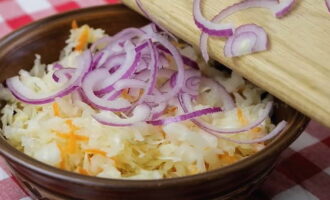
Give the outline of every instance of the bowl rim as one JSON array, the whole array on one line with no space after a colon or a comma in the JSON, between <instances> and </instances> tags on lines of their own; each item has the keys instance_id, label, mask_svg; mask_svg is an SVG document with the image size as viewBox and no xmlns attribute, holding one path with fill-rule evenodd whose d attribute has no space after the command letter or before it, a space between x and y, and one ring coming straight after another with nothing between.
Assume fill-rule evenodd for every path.
<instances>
[{"instance_id":1,"label":"bowl rim","mask_svg":"<svg viewBox=\"0 0 330 200\"><path fill-rule=\"evenodd\" d=\"M198 174L187 176L174 178L164 179L138 180L118 179L102 178L98 177L81 175L73 172L65 171L38 161L18 150L8 143L0 131L0 155L3 155L6 160L8 159L42 175L57 179L82 185L93 185L93 187L105 187L128 188L154 188L156 182L158 187L168 187L179 184L183 184L187 186L192 184L201 183L210 179L210 177L217 178L225 175L234 173L260 162L267 157L270 152L280 153L300 135L302 131L307 125L310 119L296 110L295 111L291 120L278 137L268 144L266 148L252 155L247 158L225 167ZM0 48L18 37L46 23L51 23L75 15L83 14L100 11L101 10L122 9L131 9L122 4L116 4L112 5L105 5L79 9L58 14L41 19L20 28L0 39Z\"/></svg>"}]
</instances>

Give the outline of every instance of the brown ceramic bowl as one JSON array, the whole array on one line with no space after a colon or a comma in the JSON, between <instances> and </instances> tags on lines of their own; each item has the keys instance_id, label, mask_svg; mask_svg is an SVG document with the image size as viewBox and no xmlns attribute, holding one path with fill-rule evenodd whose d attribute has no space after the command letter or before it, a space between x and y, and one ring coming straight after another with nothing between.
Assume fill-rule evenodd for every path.
<instances>
[{"instance_id":1,"label":"brown ceramic bowl","mask_svg":"<svg viewBox=\"0 0 330 200\"><path fill-rule=\"evenodd\" d=\"M283 119L288 121L287 127L283 130L281 135L269 143L265 149L246 159L224 168L197 175L178 178L159 180L140 180L142 181L106 179L85 176L64 171L48 166L29 157L9 145L4 137L0 133L0 153L4 156L13 172L23 187L28 188L29 192L39 199L87 199L91 200L116 199L213 199L245 199L264 179L272 170L280 153L284 150L298 137L305 127L309 119L284 103L277 101L273 114L273 121L278 122ZM71 21L75 19L81 24L87 23L93 27L105 29L109 34L113 34L124 28L134 26L138 27L148 23L146 19L122 5L116 5L83 9L54 16L31 24L12 33L0 41L0 81L17 74L19 69L32 67L35 53L42 55L42 62L49 63L56 61L60 51L64 46L64 41L68 37Z\"/></svg>"}]
</instances>

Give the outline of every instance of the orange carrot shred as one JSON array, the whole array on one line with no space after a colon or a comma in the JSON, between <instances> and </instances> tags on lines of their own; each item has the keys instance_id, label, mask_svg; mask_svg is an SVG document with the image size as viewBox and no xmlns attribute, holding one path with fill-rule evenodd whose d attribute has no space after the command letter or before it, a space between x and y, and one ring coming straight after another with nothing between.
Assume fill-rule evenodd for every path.
<instances>
[{"instance_id":1,"label":"orange carrot shred","mask_svg":"<svg viewBox=\"0 0 330 200\"><path fill-rule=\"evenodd\" d=\"M66 168L66 154L63 147L57 143L57 147L59 148L61 156L61 161L59 165L60 169L61 169L65 170Z\"/></svg>"},{"instance_id":2,"label":"orange carrot shred","mask_svg":"<svg viewBox=\"0 0 330 200\"><path fill-rule=\"evenodd\" d=\"M62 133L58 131L54 130L51 131L57 135L57 136L67 140L66 145L65 151L70 154L75 153L78 147L78 141L88 141L89 139L88 137L75 134L78 129L79 131L79 127L75 126L72 121L73 120L66 120L65 122L69 127L70 131L67 133Z\"/></svg>"},{"instance_id":3,"label":"orange carrot shred","mask_svg":"<svg viewBox=\"0 0 330 200\"><path fill-rule=\"evenodd\" d=\"M230 164L236 162L238 160L237 157L229 155L230 154L227 153L219 155L220 160L224 161L225 163Z\"/></svg>"},{"instance_id":4,"label":"orange carrot shred","mask_svg":"<svg viewBox=\"0 0 330 200\"><path fill-rule=\"evenodd\" d=\"M178 108L175 106L168 106L165 111L166 114L174 115Z\"/></svg>"},{"instance_id":5,"label":"orange carrot shred","mask_svg":"<svg viewBox=\"0 0 330 200\"><path fill-rule=\"evenodd\" d=\"M77 21L75 20L74 19L71 23L71 28L73 29L77 29L78 27Z\"/></svg>"},{"instance_id":6,"label":"orange carrot shred","mask_svg":"<svg viewBox=\"0 0 330 200\"><path fill-rule=\"evenodd\" d=\"M85 175L89 175L89 173L87 172L88 171L82 168L80 166L78 170L80 174Z\"/></svg>"},{"instance_id":7,"label":"orange carrot shred","mask_svg":"<svg viewBox=\"0 0 330 200\"><path fill-rule=\"evenodd\" d=\"M89 30L88 26L84 26L81 34L78 39L78 42L75 48L75 51L80 51L84 50L84 49L86 46L88 42L89 34Z\"/></svg>"},{"instance_id":8,"label":"orange carrot shred","mask_svg":"<svg viewBox=\"0 0 330 200\"><path fill-rule=\"evenodd\" d=\"M75 132L80 129L80 128L74 125L72 121L73 120L66 120L65 122L68 126L71 132Z\"/></svg>"},{"instance_id":9,"label":"orange carrot shred","mask_svg":"<svg viewBox=\"0 0 330 200\"><path fill-rule=\"evenodd\" d=\"M58 117L61 117L61 112L59 106L57 102L54 102L52 105L54 115Z\"/></svg>"},{"instance_id":10,"label":"orange carrot shred","mask_svg":"<svg viewBox=\"0 0 330 200\"><path fill-rule=\"evenodd\" d=\"M129 89L124 89L121 93L121 97L127 100L132 103L135 102L143 95L144 91L142 88L139 92L139 96L138 97L134 97L129 94Z\"/></svg>"}]
</instances>

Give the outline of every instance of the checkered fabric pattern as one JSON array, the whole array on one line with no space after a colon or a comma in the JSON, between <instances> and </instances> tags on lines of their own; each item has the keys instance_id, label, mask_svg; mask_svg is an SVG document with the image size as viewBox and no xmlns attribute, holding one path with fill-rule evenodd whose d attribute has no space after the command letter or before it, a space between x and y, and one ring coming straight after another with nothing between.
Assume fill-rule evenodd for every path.
<instances>
[{"instance_id":1,"label":"checkered fabric pattern","mask_svg":"<svg viewBox=\"0 0 330 200\"><path fill-rule=\"evenodd\" d=\"M300 138L293 143L282 155L281 161L275 170L261 187L254 195L255 199L262 200L330 200L330 153L329 149L330 143L330 130L313 121L312 121ZM118 0L19 0L0 0L0 37L1 37L18 28L31 22L50 15L70 10L97 5L113 3L118 3ZM15 178L11 175L7 166L3 159L0 158L0 200L30 200L31 198L19 187Z\"/></svg>"}]
</instances>

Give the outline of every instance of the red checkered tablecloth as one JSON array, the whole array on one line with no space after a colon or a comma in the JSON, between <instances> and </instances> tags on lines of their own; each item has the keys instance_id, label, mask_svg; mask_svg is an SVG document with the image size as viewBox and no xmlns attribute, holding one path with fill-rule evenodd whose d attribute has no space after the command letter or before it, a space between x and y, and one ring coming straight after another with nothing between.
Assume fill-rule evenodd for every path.
<instances>
[{"instance_id":1,"label":"red checkered tablecloth","mask_svg":"<svg viewBox=\"0 0 330 200\"><path fill-rule=\"evenodd\" d=\"M282 155L281 161L276 169L262 186L255 194L257 199L264 200L270 199L275 200L330 200L330 153L329 149L330 143L330 130L313 121L312 121L302 135ZM53 14L83 7L113 3L117 3L118 0L19 0L0 0L0 37L1 37L18 28L28 23ZM0 158L0 200L27 200L31 199L17 184L15 180L10 173L4 161Z\"/></svg>"}]
</instances>

